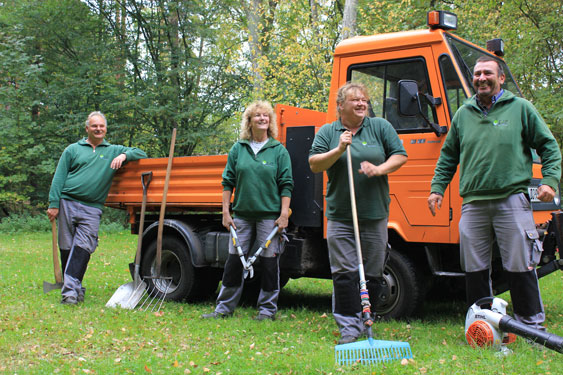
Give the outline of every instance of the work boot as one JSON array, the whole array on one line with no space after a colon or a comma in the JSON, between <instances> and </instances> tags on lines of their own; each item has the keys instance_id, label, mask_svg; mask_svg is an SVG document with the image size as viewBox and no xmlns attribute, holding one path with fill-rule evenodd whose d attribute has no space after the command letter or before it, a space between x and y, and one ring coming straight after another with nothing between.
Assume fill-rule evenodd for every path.
<instances>
[{"instance_id":1,"label":"work boot","mask_svg":"<svg viewBox=\"0 0 563 375\"><path fill-rule=\"evenodd\" d=\"M85 298L85 288L82 287L82 289L81 293L78 294L77 299L78 303L83 303Z\"/></svg>"},{"instance_id":2,"label":"work boot","mask_svg":"<svg viewBox=\"0 0 563 375\"><path fill-rule=\"evenodd\" d=\"M357 341L358 337L350 335L344 335L338 340L337 344L340 345L345 344L352 343Z\"/></svg>"},{"instance_id":3,"label":"work boot","mask_svg":"<svg viewBox=\"0 0 563 375\"><path fill-rule=\"evenodd\" d=\"M232 313L225 314L217 312L218 311L214 311L211 313L201 315L201 318L206 319L216 319L227 318L232 316Z\"/></svg>"},{"instance_id":4,"label":"work boot","mask_svg":"<svg viewBox=\"0 0 563 375\"><path fill-rule=\"evenodd\" d=\"M61 303L61 304L68 305L77 305L78 303L79 302L77 298L73 296L66 296L62 298Z\"/></svg>"},{"instance_id":5,"label":"work boot","mask_svg":"<svg viewBox=\"0 0 563 375\"><path fill-rule=\"evenodd\" d=\"M275 319L275 315L268 315L260 313L256 317L252 318L257 321L261 321L268 320L274 321Z\"/></svg>"}]
</instances>

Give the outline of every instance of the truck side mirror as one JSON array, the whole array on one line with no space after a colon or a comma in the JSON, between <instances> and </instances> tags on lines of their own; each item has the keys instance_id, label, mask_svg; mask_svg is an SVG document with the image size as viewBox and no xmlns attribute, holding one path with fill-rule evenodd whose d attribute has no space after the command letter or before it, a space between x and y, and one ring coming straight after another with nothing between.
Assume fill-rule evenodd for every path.
<instances>
[{"instance_id":1,"label":"truck side mirror","mask_svg":"<svg viewBox=\"0 0 563 375\"><path fill-rule=\"evenodd\" d=\"M431 122L429 120L424 114L422 110L421 100L421 96L420 96L417 82L413 80L398 80L399 90L399 111L402 116L413 116L420 115L424 120L432 129L439 138L443 134L447 134L447 127ZM434 98L427 94L422 96L434 107L441 104L441 98Z\"/></svg>"},{"instance_id":2,"label":"truck side mirror","mask_svg":"<svg viewBox=\"0 0 563 375\"><path fill-rule=\"evenodd\" d=\"M415 116L419 113L418 98L418 86L416 81L412 80L401 80L398 82L399 86L399 111L401 115L406 116Z\"/></svg>"}]
</instances>

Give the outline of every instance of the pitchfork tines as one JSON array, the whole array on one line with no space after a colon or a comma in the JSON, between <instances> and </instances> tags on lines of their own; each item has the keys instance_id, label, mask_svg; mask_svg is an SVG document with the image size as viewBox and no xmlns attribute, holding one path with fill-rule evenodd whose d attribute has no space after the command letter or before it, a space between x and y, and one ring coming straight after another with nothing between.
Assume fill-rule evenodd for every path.
<instances>
[{"instance_id":1,"label":"pitchfork tines","mask_svg":"<svg viewBox=\"0 0 563 375\"><path fill-rule=\"evenodd\" d=\"M141 298L139 310L155 312L159 312L162 306L171 284L173 279L172 277L162 277L147 276L143 279L153 279L153 284L152 288L147 288ZM160 285L157 288L157 282Z\"/></svg>"}]
</instances>

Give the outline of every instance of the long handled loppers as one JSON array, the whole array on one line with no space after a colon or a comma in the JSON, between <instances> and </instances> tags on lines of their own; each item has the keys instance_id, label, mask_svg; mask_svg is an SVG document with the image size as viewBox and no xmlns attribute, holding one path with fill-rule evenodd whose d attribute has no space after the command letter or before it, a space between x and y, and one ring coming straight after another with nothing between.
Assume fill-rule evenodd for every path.
<instances>
[{"instance_id":1,"label":"long handled loppers","mask_svg":"<svg viewBox=\"0 0 563 375\"><path fill-rule=\"evenodd\" d=\"M350 145L347 148L347 162L349 181L351 206L354 230L360 282L360 294L362 309L362 316L365 329L368 340L339 345L335 346L335 357L337 362L341 365L347 365L357 363L370 365L376 363L412 358L412 354L409 343L403 342L375 340L374 341L371 328L374 323L371 312L371 308L363 264L355 195L351 154Z\"/></svg>"},{"instance_id":2,"label":"long handled loppers","mask_svg":"<svg viewBox=\"0 0 563 375\"><path fill-rule=\"evenodd\" d=\"M254 277L254 272L253 265L262 252L269 247L273 239L279 231L279 227L276 225L272 230L267 237L264 242L254 254L246 260L243 252L235 229L230 225L230 231L233 243L233 245L235 248L243 266L244 272L244 278L250 278L250 279ZM290 217L292 212L290 208L289 213Z\"/></svg>"},{"instance_id":3,"label":"long handled loppers","mask_svg":"<svg viewBox=\"0 0 563 375\"><path fill-rule=\"evenodd\" d=\"M245 279L247 276L247 271L249 271L251 275L250 276L251 279L253 276L253 269L248 270L248 265L241 247L240 244L236 231L232 225L230 227L230 231L232 239L233 245L235 248L243 266L245 274Z\"/></svg>"},{"instance_id":4,"label":"long handled loppers","mask_svg":"<svg viewBox=\"0 0 563 375\"><path fill-rule=\"evenodd\" d=\"M254 271L252 266L263 251L269 247L273 239L279 231L279 227L276 225L267 237L264 242L254 254L247 260L245 267L243 262L245 278L252 278L254 274ZM290 217L293 211L289 208L289 215Z\"/></svg>"}]
</instances>

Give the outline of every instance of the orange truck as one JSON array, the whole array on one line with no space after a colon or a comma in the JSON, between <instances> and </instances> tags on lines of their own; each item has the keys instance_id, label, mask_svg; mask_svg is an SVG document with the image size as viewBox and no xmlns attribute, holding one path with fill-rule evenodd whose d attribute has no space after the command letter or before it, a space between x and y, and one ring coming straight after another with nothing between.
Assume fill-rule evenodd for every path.
<instances>
[{"instance_id":1,"label":"orange truck","mask_svg":"<svg viewBox=\"0 0 563 375\"><path fill-rule=\"evenodd\" d=\"M518 95L522 95L503 59L502 39L488 41L486 50L447 31L456 29L457 17L450 12L434 11L428 13L428 29L357 37L345 40L336 47L327 113L280 105L275 107L279 128L279 138L291 155L295 186L291 206L293 213L290 219L289 240L281 259L282 286L291 278L310 277L327 279L331 278L326 243L326 219L323 214L327 178L325 173L312 174L308 162L309 150L316 132L322 125L336 120L336 91L346 81L358 81L366 85L370 95L370 115L386 118L395 128L408 153L408 163L389 176L391 199L389 225L390 254L385 268L386 294L376 307L377 314L389 318L400 318L419 313L425 301L437 294L464 296L463 273L460 266L458 224L461 213L461 199L458 192L459 180L457 174L445 193L442 208L433 218L426 204L433 172L453 116L465 99L473 95L471 68L482 54L494 56L503 64L506 75L505 88ZM174 157L168 192L163 237L161 274L172 278L172 286L165 292L168 300L204 298L216 291L228 253L229 233L221 226L221 175L227 160L227 155ZM148 212L143 239L141 276L154 276L158 212L162 200L167 158L150 158L126 164L115 177L106 205L127 210L130 215L131 231L137 234L142 195L141 173L153 171L153 179L148 191ZM534 198L541 174L539 164L534 166L534 175L529 190L535 218L545 247L538 274L542 276L563 268L558 249L560 226L560 196L552 203L543 203ZM495 293L504 292L508 287L497 250L494 257L492 278ZM256 291L256 278L247 281L246 291ZM162 288L149 280L150 288Z\"/></svg>"}]
</instances>

